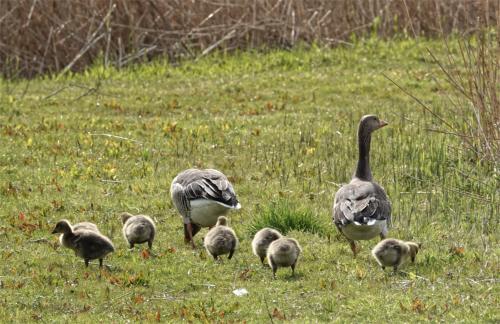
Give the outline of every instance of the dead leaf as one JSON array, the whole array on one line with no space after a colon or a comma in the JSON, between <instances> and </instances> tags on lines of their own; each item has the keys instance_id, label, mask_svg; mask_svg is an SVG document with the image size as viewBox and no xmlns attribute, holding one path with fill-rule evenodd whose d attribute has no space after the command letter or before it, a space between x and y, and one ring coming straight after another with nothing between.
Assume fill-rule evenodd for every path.
<instances>
[{"instance_id":1,"label":"dead leaf","mask_svg":"<svg viewBox=\"0 0 500 324\"><path fill-rule=\"evenodd\" d=\"M161 315L159 310L156 311L155 320L158 322L162 321L161 320Z\"/></svg>"},{"instance_id":2,"label":"dead leaf","mask_svg":"<svg viewBox=\"0 0 500 324\"><path fill-rule=\"evenodd\" d=\"M150 257L150 253L147 249L143 249L141 253L141 257L144 259L149 259Z\"/></svg>"},{"instance_id":3,"label":"dead leaf","mask_svg":"<svg viewBox=\"0 0 500 324\"><path fill-rule=\"evenodd\" d=\"M276 308L274 308L272 315L273 318L276 318L280 320L285 320L286 318L286 317L283 312L282 312Z\"/></svg>"},{"instance_id":4,"label":"dead leaf","mask_svg":"<svg viewBox=\"0 0 500 324\"><path fill-rule=\"evenodd\" d=\"M417 296L412 302L412 310L415 312L421 313L422 312L425 310L425 305L422 300L420 300Z\"/></svg>"},{"instance_id":5,"label":"dead leaf","mask_svg":"<svg viewBox=\"0 0 500 324\"><path fill-rule=\"evenodd\" d=\"M240 271L239 278L242 280L246 280L251 277L252 273L251 269L246 269L241 272Z\"/></svg>"},{"instance_id":6,"label":"dead leaf","mask_svg":"<svg viewBox=\"0 0 500 324\"><path fill-rule=\"evenodd\" d=\"M465 248L462 246L454 246L449 249L450 254L457 256L463 256L464 252L465 252Z\"/></svg>"},{"instance_id":7,"label":"dead leaf","mask_svg":"<svg viewBox=\"0 0 500 324\"><path fill-rule=\"evenodd\" d=\"M143 295L142 295L138 294L140 295L135 295L133 299L134 303L137 304L142 304L144 302L144 298Z\"/></svg>"}]
</instances>

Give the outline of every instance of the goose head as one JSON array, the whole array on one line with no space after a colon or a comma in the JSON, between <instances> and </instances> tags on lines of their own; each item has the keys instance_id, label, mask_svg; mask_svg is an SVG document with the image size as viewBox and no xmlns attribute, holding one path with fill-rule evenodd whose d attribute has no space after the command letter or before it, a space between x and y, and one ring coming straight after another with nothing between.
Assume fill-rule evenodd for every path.
<instances>
[{"instance_id":1,"label":"goose head","mask_svg":"<svg viewBox=\"0 0 500 324\"><path fill-rule=\"evenodd\" d=\"M412 262L415 262L416 255L417 255L422 246L422 244L420 243L410 242L406 242L409 248L409 254Z\"/></svg>"},{"instance_id":2,"label":"goose head","mask_svg":"<svg viewBox=\"0 0 500 324\"><path fill-rule=\"evenodd\" d=\"M121 217L122 223L125 224L128 219L132 217L133 217L133 215L127 212L125 212L120 215Z\"/></svg>"},{"instance_id":3,"label":"goose head","mask_svg":"<svg viewBox=\"0 0 500 324\"><path fill-rule=\"evenodd\" d=\"M59 221L56 225L52 232L52 234L60 233L64 234L68 234L72 232L72 228L70 223L68 220L62 219L64 220Z\"/></svg>"},{"instance_id":4,"label":"goose head","mask_svg":"<svg viewBox=\"0 0 500 324\"><path fill-rule=\"evenodd\" d=\"M375 115L366 115L361 118L359 128L365 133L370 133L387 125L389 124L385 121L380 119Z\"/></svg>"},{"instance_id":5,"label":"goose head","mask_svg":"<svg viewBox=\"0 0 500 324\"><path fill-rule=\"evenodd\" d=\"M216 226L227 226L227 218L224 216L219 216L217 222Z\"/></svg>"}]
</instances>

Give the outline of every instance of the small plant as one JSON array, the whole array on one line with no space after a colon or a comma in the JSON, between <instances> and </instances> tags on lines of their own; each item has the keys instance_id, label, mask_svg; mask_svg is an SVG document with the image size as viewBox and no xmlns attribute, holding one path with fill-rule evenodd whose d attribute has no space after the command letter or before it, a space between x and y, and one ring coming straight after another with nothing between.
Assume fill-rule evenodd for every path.
<instances>
[{"instance_id":1,"label":"small plant","mask_svg":"<svg viewBox=\"0 0 500 324\"><path fill-rule=\"evenodd\" d=\"M326 227L316 215L308 209L302 208L300 209L296 206L287 200L280 199L280 200L273 202L268 206L261 210L258 215L249 226L249 233L252 236L259 230L265 227L269 227L277 230L285 235L290 231L294 230L316 234L323 236L327 234Z\"/></svg>"}]
</instances>

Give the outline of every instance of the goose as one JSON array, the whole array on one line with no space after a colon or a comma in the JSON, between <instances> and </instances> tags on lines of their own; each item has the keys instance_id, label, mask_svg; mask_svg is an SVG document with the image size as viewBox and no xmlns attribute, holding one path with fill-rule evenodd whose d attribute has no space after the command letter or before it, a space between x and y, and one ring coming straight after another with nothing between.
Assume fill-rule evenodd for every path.
<instances>
[{"instance_id":1,"label":"goose","mask_svg":"<svg viewBox=\"0 0 500 324\"><path fill-rule=\"evenodd\" d=\"M61 220L56 225L51 234L62 233L67 237L67 241L69 248L73 249L76 255L84 259L86 267L88 267L89 261L95 259L99 259L99 264L102 268L104 256L114 251L114 246L110 239L103 235L97 232L85 229L73 230L68 220Z\"/></svg>"},{"instance_id":2,"label":"goose","mask_svg":"<svg viewBox=\"0 0 500 324\"><path fill-rule=\"evenodd\" d=\"M80 230L86 230L93 231L99 233L100 233L96 225L90 222L82 222L72 225L70 223L70 225L73 231ZM71 244L70 243L67 235L63 234L61 234L59 238L60 245L61 245L67 248L71 248Z\"/></svg>"},{"instance_id":3,"label":"goose","mask_svg":"<svg viewBox=\"0 0 500 324\"><path fill-rule=\"evenodd\" d=\"M269 228L263 228L256 233L252 242L252 249L254 254L260 258L262 264L264 264L264 260L266 256L269 245L274 241L282 237L281 233L276 230Z\"/></svg>"},{"instance_id":4,"label":"goose","mask_svg":"<svg viewBox=\"0 0 500 324\"><path fill-rule=\"evenodd\" d=\"M273 241L269 246L267 250L267 257L269 265L272 269L273 274L273 278L276 279L276 272L279 267L286 267L290 266L292 270L292 275L295 275L295 267L299 256L302 250L297 240L291 238L283 237Z\"/></svg>"},{"instance_id":5,"label":"goose","mask_svg":"<svg viewBox=\"0 0 500 324\"><path fill-rule=\"evenodd\" d=\"M389 123L379 119L376 115L366 115L361 118L358 129L358 138L359 158L357 163L357 167L350 183L343 185L335 194L333 209L333 222L338 229L347 239L355 258L358 251L355 242L357 240L369 240L379 235L382 240L387 236L388 228L391 218L391 204L383 188L373 180L369 162L369 157L371 138L371 133L376 130L385 126Z\"/></svg>"},{"instance_id":6,"label":"goose","mask_svg":"<svg viewBox=\"0 0 500 324\"><path fill-rule=\"evenodd\" d=\"M219 216L225 215L229 210L233 209L237 210L241 208L232 185L224 174L217 170L211 169L200 170L198 169L189 169L180 173L173 179L170 190L172 200L176 208L183 218L185 242L191 244L192 248L195 248L193 237L202 227L211 227L215 225Z\"/></svg>"},{"instance_id":7,"label":"goose","mask_svg":"<svg viewBox=\"0 0 500 324\"><path fill-rule=\"evenodd\" d=\"M125 239L128 242L131 249L134 247L134 244L139 244L147 242L149 249L152 249L152 245L155 237L156 229L155 225L153 221L149 216L143 215L137 215L135 216L126 212L121 214L121 217L123 225L122 231Z\"/></svg>"},{"instance_id":8,"label":"goose","mask_svg":"<svg viewBox=\"0 0 500 324\"><path fill-rule=\"evenodd\" d=\"M414 263L416 256L418 252L421 247L421 244L407 241L407 242L401 240L395 239L385 239L378 243L372 250L372 254L383 270L387 266L391 266L394 268L394 272L397 272L399 266L410 258L412 263Z\"/></svg>"},{"instance_id":9,"label":"goose","mask_svg":"<svg viewBox=\"0 0 500 324\"><path fill-rule=\"evenodd\" d=\"M217 221L216 226L209 230L207 234L204 239L204 244L207 251L216 260L218 260L218 256L226 254L229 254L228 259L231 259L237 247L238 243L238 239L235 233L227 224L227 218L224 216L219 216Z\"/></svg>"}]
</instances>

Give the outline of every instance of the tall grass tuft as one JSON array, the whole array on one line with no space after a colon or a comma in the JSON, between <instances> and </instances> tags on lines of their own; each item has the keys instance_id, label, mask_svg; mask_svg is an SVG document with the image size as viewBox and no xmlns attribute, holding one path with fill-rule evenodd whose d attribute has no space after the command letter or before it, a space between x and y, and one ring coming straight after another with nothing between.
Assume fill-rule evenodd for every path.
<instances>
[{"instance_id":1,"label":"tall grass tuft","mask_svg":"<svg viewBox=\"0 0 500 324\"><path fill-rule=\"evenodd\" d=\"M443 60L438 59L433 53L429 51L434 61L438 64L446 79L452 88L449 99L450 107L454 112L456 118L448 119L445 124L449 133L459 137L464 147L471 155L474 161L484 161L493 163L497 172L500 161L500 42L499 33L500 29L500 23L495 30L480 30L473 37L458 39L458 49L459 55L453 55L453 51L447 42L448 53L447 58Z\"/></svg>"},{"instance_id":2,"label":"tall grass tuft","mask_svg":"<svg viewBox=\"0 0 500 324\"><path fill-rule=\"evenodd\" d=\"M316 234L323 236L327 235L328 230L326 225L311 210L303 208L299 208L288 200L281 199L271 203L269 206L262 209L250 225L248 230L250 235L253 236L256 232L265 227L273 228L285 235L289 232L294 230Z\"/></svg>"}]
</instances>

